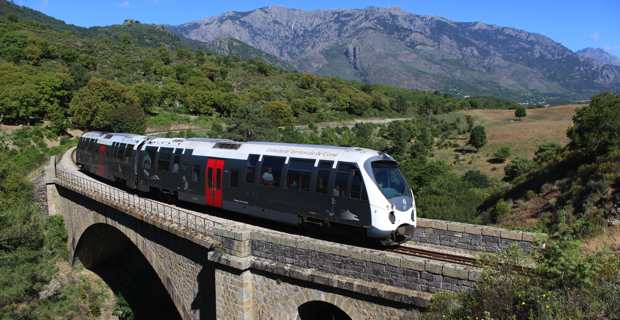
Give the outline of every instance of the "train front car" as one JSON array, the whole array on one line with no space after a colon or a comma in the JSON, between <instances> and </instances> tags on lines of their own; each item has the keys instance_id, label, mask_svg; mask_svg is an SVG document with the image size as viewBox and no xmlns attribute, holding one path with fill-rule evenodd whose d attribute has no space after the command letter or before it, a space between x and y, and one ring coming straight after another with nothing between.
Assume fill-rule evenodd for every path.
<instances>
[{"instance_id":1,"label":"train front car","mask_svg":"<svg viewBox=\"0 0 620 320\"><path fill-rule=\"evenodd\" d=\"M367 236L371 239L377 239L384 245L389 245L401 243L408 240L412 237L416 224L416 212L415 201L413 193L402 174L396 161L387 155L383 155L372 157L366 160L363 164L364 170L370 180L366 183L371 214L371 225L367 232Z\"/></svg>"}]
</instances>

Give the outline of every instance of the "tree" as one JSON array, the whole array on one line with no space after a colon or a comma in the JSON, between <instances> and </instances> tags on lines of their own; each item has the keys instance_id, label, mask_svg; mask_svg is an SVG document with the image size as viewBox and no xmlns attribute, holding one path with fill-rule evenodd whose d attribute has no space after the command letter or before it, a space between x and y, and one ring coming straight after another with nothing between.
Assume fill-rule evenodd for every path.
<instances>
[{"instance_id":1,"label":"tree","mask_svg":"<svg viewBox=\"0 0 620 320\"><path fill-rule=\"evenodd\" d=\"M478 125L478 126L473 127L470 134L469 144L478 149L485 145L487 141L485 129L483 126Z\"/></svg>"},{"instance_id":2,"label":"tree","mask_svg":"<svg viewBox=\"0 0 620 320\"><path fill-rule=\"evenodd\" d=\"M534 162L528 159L520 158L515 158L504 168L506 180L510 181L514 179L519 176L524 174L531 170L534 166Z\"/></svg>"},{"instance_id":3,"label":"tree","mask_svg":"<svg viewBox=\"0 0 620 320\"><path fill-rule=\"evenodd\" d=\"M87 129L95 129L107 131L122 132L143 132L145 128L145 122L144 113L140 107L138 102L138 98L129 91L126 87L119 83L112 81L96 78L92 78L87 85L78 91L70 102L70 111L73 116L73 122L76 126Z\"/></svg>"},{"instance_id":4,"label":"tree","mask_svg":"<svg viewBox=\"0 0 620 320\"><path fill-rule=\"evenodd\" d=\"M473 186L477 188L486 188L490 186L490 181L488 177L480 171L478 170L469 170L464 174L463 179L465 181Z\"/></svg>"},{"instance_id":5,"label":"tree","mask_svg":"<svg viewBox=\"0 0 620 320\"><path fill-rule=\"evenodd\" d=\"M465 119L467 124L467 132L471 132L473 129L475 124L473 116L469 115L465 115Z\"/></svg>"},{"instance_id":6,"label":"tree","mask_svg":"<svg viewBox=\"0 0 620 320\"><path fill-rule=\"evenodd\" d=\"M573 127L569 129L567 134L571 141L569 145L571 149L598 154L604 153L611 149L620 147L620 94L604 93L593 97L589 105L577 111L573 118Z\"/></svg>"},{"instance_id":7,"label":"tree","mask_svg":"<svg viewBox=\"0 0 620 320\"><path fill-rule=\"evenodd\" d=\"M553 142L548 142L539 146L535 154L534 161L538 163L544 163L550 161L557 155L561 148L560 144Z\"/></svg>"},{"instance_id":8,"label":"tree","mask_svg":"<svg viewBox=\"0 0 620 320\"><path fill-rule=\"evenodd\" d=\"M514 114L518 119L521 119L527 116L527 111L525 107L521 106L520 106L516 108Z\"/></svg>"},{"instance_id":9,"label":"tree","mask_svg":"<svg viewBox=\"0 0 620 320\"><path fill-rule=\"evenodd\" d=\"M494 160L501 163L505 162L510 156L512 152L511 148L506 146L504 146L497 150L494 154Z\"/></svg>"},{"instance_id":10,"label":"tree","mask_svg":"<svg viewBox=\"0 0 620 320\"><path fill-rule=\"evenodd\" d=\"M289 105L284 101L271 101L266 104L263 108L265 114L267 118L273 121L273 125L278 126L285 126L293 124L293 112Z\"/></svg>"}]
</instances>

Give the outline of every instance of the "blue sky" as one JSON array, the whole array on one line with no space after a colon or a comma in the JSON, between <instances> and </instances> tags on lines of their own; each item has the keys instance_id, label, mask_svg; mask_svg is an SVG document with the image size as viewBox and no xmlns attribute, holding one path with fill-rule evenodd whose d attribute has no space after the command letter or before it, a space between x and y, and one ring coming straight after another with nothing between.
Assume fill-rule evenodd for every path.
<instances>
[{"instance_id":1,"label":"blue sky","mask_svg":"<svg viewBox=\"0 0 620 320\"><path fill-rule=\"evenodd\" d=\"M488 0L449 1L445 0L411 0L407 1L385 0L370 1L362 0L337 0L293 1L279 0L275 1L259 0L190 0L184 1L162 0L103 0L87 1L65 0L14 0L17 4L25 5L72 24L83 26L107 25L120 23L126 18L134 18L143 22L165 24L179 24L212 16L228 11L245 11L265 6L276 5L305 9L354 8L363 8L368 6L397 7L412 13L445 17L457 21L480 21L493 24L518 28L548 36L573 50L577 50L586 47L600 47L620 57L620 0L591 0L587 1L567 0L520 0L516 1Z\"/></svg>"}]
</instances>

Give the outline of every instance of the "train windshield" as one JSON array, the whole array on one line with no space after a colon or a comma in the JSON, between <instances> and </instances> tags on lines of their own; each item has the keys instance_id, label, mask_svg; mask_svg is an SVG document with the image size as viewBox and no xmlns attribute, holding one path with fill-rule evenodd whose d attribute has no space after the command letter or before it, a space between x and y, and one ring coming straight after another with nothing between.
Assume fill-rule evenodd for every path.
<instances>
[{"instance_id":1,"label":"train windshield","mask_svg":"<svg viewBox=\"0 0 620 320\"><path fill-rule=\"evenodd\" d=\"M399 169L397 163L390 161L376 161L371 164L375 180L379 188L385 196L389 199L405 195L408 195L408 186Z\"/></svg>"}]
</instances>

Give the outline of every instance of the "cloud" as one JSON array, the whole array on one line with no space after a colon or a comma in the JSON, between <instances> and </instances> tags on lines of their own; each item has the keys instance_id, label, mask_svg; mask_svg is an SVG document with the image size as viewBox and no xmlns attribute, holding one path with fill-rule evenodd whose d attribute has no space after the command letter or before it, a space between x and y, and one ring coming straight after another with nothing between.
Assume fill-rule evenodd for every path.
<instances>
[{"instance_id":1,"label":"cloud","mask_svg":"<svg viewBox=\"0 0 620 320\"><path fill-rule=\"evenodd\" d=\"M132 7L131 3L129 2L131 1L125 0L117 4L117 7L122 8L128 8Z\"/></svg>"},{"instance_id":2,"label":"cloud","mask_svg":"<svg viewBox=\"0 0 620 320\"><path fill-rule=\"evenodd\" d=\"M599 32L595 32L590 35L590 39L594 42L598 42L600 40L600 36Z\"/></svg>"}]
</instances>

